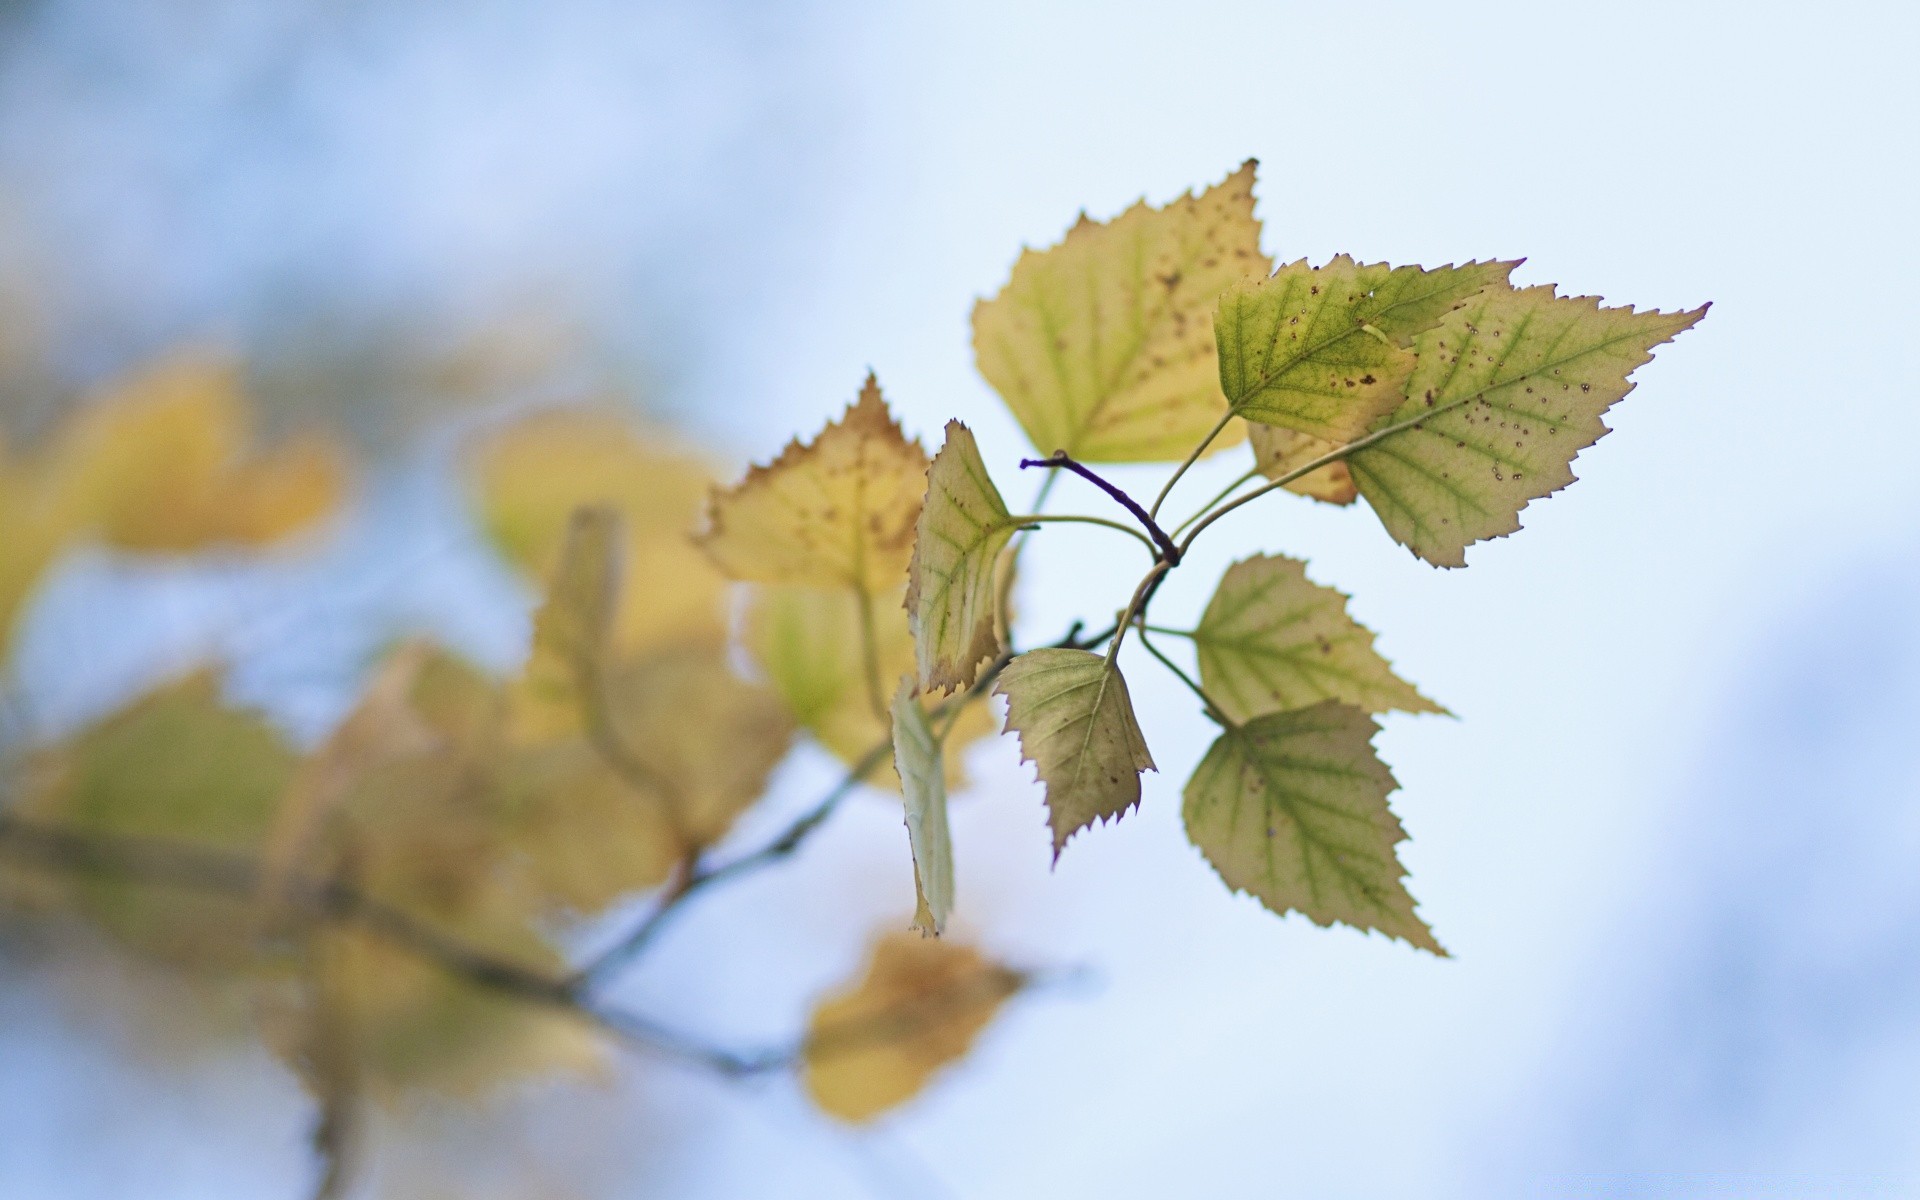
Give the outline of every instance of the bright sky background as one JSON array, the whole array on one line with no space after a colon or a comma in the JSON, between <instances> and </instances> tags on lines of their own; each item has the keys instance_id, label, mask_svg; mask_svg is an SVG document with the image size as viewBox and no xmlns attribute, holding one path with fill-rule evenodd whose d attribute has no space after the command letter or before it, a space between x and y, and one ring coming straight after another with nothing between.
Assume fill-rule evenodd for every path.
<instances>
[{"instance_id":1,"label":"bright sky background","mask_svg":"<svg viewBox=\"0 0 1920 1200\"><path fill-rule=\"evenodd\" d=\"M1570 492L1527 509L1520 535L1469 551L1467 571L1432 571L1387 539L1370 513L1279 499L1229 520L1155 607L1166 624L1196 616L1221 566L1256 549L1308 556L1314 579L1346 589L1390 658L1461 719L1391 717L1379 745L1399 777L1412 889L1454 960L1289 918L1227 895L1179 830L1177 790L1209 739L1186 694L1143 655L1124 662L1160 769L1138 813L1077 839L1050 873L1038 792L1008 743L983 751L956 818L962 932L1024 963L1088 965L1098 984L1020 1003L952 1079L870 1136L840 1134L783 1085L749 1092L647 1068L606 1097L564 1088L498 1116L523 1132L472 1155L536 1174L611 1141L592 1169L634 1195L1487 1197L1914 1195L1920 1187L1920 486L1920 406L1897 358L1914 347L1920 16L1900 5L999 3L818 7L801 14L569 3L354 19L358 37L303 58L286 98L241 105L243 68L304 35L230 19L229 58L180 62L102 29L104 0L35 33L41 65L0 83L13 97L60 96L104 44L146 67L46 107L67 125L0 119L5 161L50 172L61 151L119 189L51 183L18 203L119 237L85 260L106 288L120 249L154 257L118 301L135 341L247 326L277 290L328 278L395 309L448 293L468 304L561 285L663 364L667 405L744 462L836 412L872 365L913 432L967 419L1008 495L1025 495L1019 432L970 365L967 309L1002 283L1018 246L1053 242L1081 209L1106 218L1143 195L1158 203L1260 158L1259 210L1273 256L1426 262L1527 255L1519 279L1651 308L1716 307L1644 370ZM7 992L0 1017L40 1033L0 1039L0 1195L119 1196L140 1161L143 1197L269 1195L299 1163L299 1105L283 1076L249 1063L190 1080L125 1081L112 1047L56 1039L85 1025ZM807 862L701 909L633 985L635 1003L726 1037L774 1036L909 899L897 813L875 798L840 817ZM519 599L455 526L447 491L399 469L314 575L364 557L349 648L429 620L498 661L524 637ZM285 694L303 665L268 637L221 640L235 611L270 620L304 582L124 574L80 563L57 583L72 598L129 588L128 631L95 637L70 705L139 661L140 619L194 627L242 658L239 684L314 722L331 701ZM1120 606L1137 571L1132 543L1051 528L1034 547L1021 627L1035 640ZM45 603L28 669L55 687L80 636ZM788 767L782 801L799 802L830 775L806 753ZM1177 494L1195 502L1242 469L1230 454ZM71 1163L81 1139L108 1139L97 1162ZM433 548L402 589L380 581ZM209 112L239 123L194 143ZM1064 484L1056 504L1100 503Z\"/></svg>"}]
</instances>

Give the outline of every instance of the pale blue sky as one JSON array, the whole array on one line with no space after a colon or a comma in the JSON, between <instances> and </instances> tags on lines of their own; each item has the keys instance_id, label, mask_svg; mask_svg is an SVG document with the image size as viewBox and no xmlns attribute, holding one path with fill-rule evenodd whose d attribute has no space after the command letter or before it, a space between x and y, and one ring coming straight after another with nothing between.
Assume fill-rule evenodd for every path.
<instances>
[{"instance_id":1,"label":"pale blue sky","mask_svg":"<svg viewBox=\"0 0 1920 1200\"><path fill-rule=\"evenodd\" d=\"M1390 656L1461 719L1391 718L1379 744L1399 777L1413 889L1455 960L1271 915L1224 891L1179 832L1177 788L1209 737L1182 690L1142 656L1126 662L1157 761L1139 813L1075 841L1050 873L1038 795L1007 745L977 754L978 790L955 810L962 930L1022 961L1091 964L1100 987L1020 1005L952 1079L869 1137L841 1136L782 1085L749 1094L645 1067L615 1092L537 1096L499 1119L492 1153L536 1173L611 1137L625 1194L1342 1197L1902 1195L1920 1191L1920 971L1920 469L1920 406L1897 363L1915 330L1916 15L1896 5L989 3L756 9L569 3L347 20L348 37L237 20L204 60L114 26L122 6L80 0L0 84L49 118L0 117L0 153L31 180L22 203L67 237L133 347L207 329L266 340L277 298L341 287L376 313L425 307L452 325L533 290L573 296L614 348L657 362L667 405L744 462L830 415L873 366L914 432L965 418L1011 496L1020 435L971 366L966 311L1000 284L1019 245L1052 242L1082 207L1097 217L1214 181L1251 155L1271 254L1429 262L1526 254L1520 278L1648 307L1716 306L1703 326L1658 353L1565 494L1528 509L1522 534L1471 551L1465 572L1431 571L1386 539L1369 513L1283 500L1238 515L1163 592L1162 619L1192 616L1227 560L1261 549L1309 556L1315 579L1346 589ZM142 671L141 619L239 652L241 685L311 725L338 700L327 666L425 620L499 661L525 636L516 594L461 530L447 491L398 468L372 511L299 580L125 575L79 563L43 609L28 663L61 708ZM127 1162L167 1163L143 1195L261 1195L299 1161L297 1099L271 1066L244 1064L183 1091L119 1081L111 1042L59 1043L43 998L24 997L38 1068L0 1072L0 1194L122 1195ZM868 929L897 919L906 868L897 815L876 798L835 822L813 860L715 902L680 929L632 990L636 1003L732 1037L779 1032L805 997L849 971ZM1131 546L1049 529L1021 602L1032 637L1119 606L1132 579ZM224 636L234 619L271 622L316 577L345 594L317 646ZM124 647L61 620L124 587ZM50 1173L68 1143L109 1118L108 1151L76 1173ZM782 803L825 781L826 764L804 753L787 770ZM75 362L111 354L74 334Z\"/></svg>"}]
</instances>

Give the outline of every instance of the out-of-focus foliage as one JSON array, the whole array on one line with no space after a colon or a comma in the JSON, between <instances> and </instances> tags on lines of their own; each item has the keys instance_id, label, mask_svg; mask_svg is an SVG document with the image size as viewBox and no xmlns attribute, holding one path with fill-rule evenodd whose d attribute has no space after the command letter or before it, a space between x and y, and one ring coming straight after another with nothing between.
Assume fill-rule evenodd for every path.
<instances>
[{"instance_id":1,"label":"out-of-focus foliage","mask_svg":"<svg viewBox=\"0 0 1920 1200\"><path fill-rule=\"evenodd\" d=\"M606 408L558 407L501 419L474 436L462 460L475 520L536 596L524 662L496 675L424 639L391 647L335 730L303 753L265 717L227 702L216 663L154 688L74 733L0 748L0 920L31 908L92 924L127 952L255 997L259 1034L315 1094L326 1193L347 1177L368 1103L390 1110L427 1092L471 1101L539 1076L601 1072L617 1039L736 1079L789 1069L826 1113L862 1123L907 1102L959 1057L1029 977L945 939L958 893L948 793L964 788L960 752L996 731L995 699L1042 782L1054 857L1080 829L1117 820L1142 801L1142 773L1155 768L1119 659L1132 646L1166 668L1221 731L1184 788L1186 833L1224 882L1277 912L1377 932L1444 955L1405 884L1391 773L1373 751L1374 713L1444 711L1392 670L1336 590L1311 583L1300 560L1263 554L1233 564L1189 629L1149 618L1160 585L1222 514L1283 488L1342 505L1364 496L1390 536L1433 565L1462 566L1467 545L1516 531L1521 507L1564 486L1636 367L1705 312L1645 313L1509 284L1512 261L1423 269L1336 259L1272 268L1258 241L1252 162L1202 194L1075 225L1055 248L1022 254L1003 290L973 313L977 364L1046 458L1021 465L1077 472L1116 504L1112 514L1012 514L969 427L954 420L934 460L900 428L872 375L843 415L723 488L700 456ZM259 550L313 527L343 503L349 472L340 448L311 434L262 446L235 364L182 356L128 376L27 446L0 444L0 638L58 556L83 543L144 555ZM860 784L893 782L915 884L912 928L880 935L862 977L817 1006L796 1042L759 1052L718 1046L610 1003L607 989L683 904L791 856ZM1022 561L1047 563L1035 532L1054 519L1121 527L1154 555L1130 596L1091 597L1065 636L1020 649L1011 609ZM850 768L838 786L769 835L749 820L800 730ZM1252 428L1252 464L1241 481L1176 524L1159 516L1189 466ZM1178 461L1148 504L1085 464ZM1196 672L1159 649L1159 637L1186 638Z\"/></svg>"},{"instance_id":2,"label":"out-of-focus foliage","mask_svg":"<svg viewBox=\"0 0 1920 1200\"><path fill-rule=\"evenodd\" d=\"M985 958L977 950L949 941L896 933L876 941L861 979L820 1002L809 1020L805 1080L809 1094L825 1111L850 1122L866 1122L918 1094L941 1068L963 1056L1003 1002L1022 987L1022 976Z\"/></svg>"},{"instance_id":3,"label":"out-of-focus foliage","mask_svg":"<svg viewBox=\"0 0 1920 1200\"><path fill-rule=\"evenodd\" d=\"M221 545L261 547L310 527L340 504L346 482L341 450L315 434L264 451L255 447L252 415L233 363L187 355L135 373L82 406L34 448L12 450L0 441L0 649L24 599L57 554L71 543L93 540L132 551L185 553Z\"/></svg>"}]
</instances>

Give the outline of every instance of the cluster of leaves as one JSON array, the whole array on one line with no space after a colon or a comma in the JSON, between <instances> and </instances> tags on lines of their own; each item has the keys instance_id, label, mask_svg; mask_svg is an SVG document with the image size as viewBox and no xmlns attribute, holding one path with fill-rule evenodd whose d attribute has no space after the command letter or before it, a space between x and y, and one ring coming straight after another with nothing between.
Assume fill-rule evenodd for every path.
<instances>
[{"instance_id":1,"label":"cluster of leaves","mask_svg":"<svg viewBox=\"0 0 1920 1200\"><path fill-rule=\"evenodd\" d=\"M1521 507L1572 482L1571 459L1605 432L1601 414L1631 388L1627 375L1705 312L1637 312L1508 282L1517 261L1424 267L1298 261L1275 269L1261 249L1250 162L1217 186L1157 210L1141 204L1104 225L1082 218L1057 247L1023 253L1003 291L974 310L976 362L1044 457L1021 466L1073 471L1099 486L1140 529L1104 518L1012 513L965 425L952 421L930 469L904 585L916 656L891 708L924 926L937 933L951 902L953 869L937 755L945 737L923 700L961 691L961 707L989 680L1007 700L1006 724L1043 780L1056 857L1076 831L1119 817L1141 801L1140 773L1155 767L1117 659L1129 633L1193 690L1222 732L1184 789L1187 834L1230 887L1249 892L1274 911L1369 928L1443 954L1406 890L1396 848L1405 835L1387 802L1395 781L1371 749L1376 713L1444 711L1392 672L1336 591L1313 584L1299 560L1262 554L1233 565L1192 629L1150 626L1147 611L1162 580L1221 516L1279 488L1338 505L1365 498L1392 537L1435 566L1462 566L1468 544L1516 531ZM710 548L739 577L781 582L836 576L867 605L899 584L886 548L901 542L904 451L869 384L853 415L716 499ZM1050 520L1096 521L1140 537L1153 559L1115 624L1098 637L1014 653L1006 605L1024 531ZM1175 485L1199 457L1248 440L1255 464L1235 485L1170 530L1158 518ZM1113 462L1177 463L1148 507L1086 465ZM1189 638L1199 663L1197 682L1151 643L1153 632ZM897 684L869 655L871 705Z\"/></svg>"},{"instance_id":2,"label":"cluster of leaves","mask_svg":"<svg viewBox=\"0 0 1920 1200\"><path fill-rule=\"evenodd\" d=\"M796 1067L825 1111L863 1121L915 1094L1031 978L942 937L881 936L862 977L822 1003L794 1045L756 1054L717 1050L606 1004L605 985L646 951L666 919L700 894L784 858L890 759L915 879L913 928L939 936L955 912L955 867L946 811L964 747L999 732L993 694L1042 782L1055 857L1077 832L1134 808L1153 760L1120 667L1129 638L1193 691L1220 731L1183 790L1186 833L1225 882L1276 911L1374 931L1444 954L1405 887L1390 773L1371 747L1378 714L1444 711L1392 671L1338 592L1310 581L1300 560L1260 553L1233 564L1190 629L1149 621L1158 588L1221 517L1278 490L1337 505L1365 498L1390 536L1428 563L1460 567L1468 544L1516 531L1523 506L1564 486L1636 367L1705 312L1638 312L1509 282L1515 261L1442 266L1274 263L1261 250L1251 162L1214 188L1100 223L1082 218L1054 248L1022 253L1004 289L973 312L976 362L1042 456L1020 466L1083 476L1116 505L1109 515L1011 510L966 425L951 421L935 456L903 433L871 375L844 415L723 489L698 457L605 411L549 410L488 432L470 456L478 517L503 555L544 590L524 668L498 679L425 642L395 648L331 738L300 754L261 716L229 707L211 670L162 687L72 738L14 754L0 836L8 897L81 914L139 951L266 992L267 1036L323 1100L322 1141L338 1147L356 1101L425 1087L467 1095L537 1070L594 1068L609 1036L624 1036L733 1075ZM176 363L90 408L32 457L0 457L0 628L63 546L90 539L138 552L265 544L312 525L342 494L340 455L315 443L254 452L230 370ZM1148 563L1110 625L1019 650L1010 606L1024 550L1050 522L1091 523L1139 541ZM735 830L800 732L847 765L845 782L768 842L742 850ZM1194 462L1245 443L1253 461L1236 483L1175 524L1160 513ZM564 930L648 890L654 907L597 959L569 958ZM1136 501L1091 464L1171 463L1152 502ZM1158 635L1191 642L1192 674L1157 646Z\"/></svg>"}]
</instances>

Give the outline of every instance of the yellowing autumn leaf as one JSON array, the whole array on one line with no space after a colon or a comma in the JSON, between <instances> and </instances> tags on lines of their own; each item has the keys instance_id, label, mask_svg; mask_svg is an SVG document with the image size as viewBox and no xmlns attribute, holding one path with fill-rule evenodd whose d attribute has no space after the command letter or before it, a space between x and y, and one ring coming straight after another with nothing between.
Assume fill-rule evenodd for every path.
<instances>
[{"instance_id":1,"label":"yellowing autumn leaf","mask_svg":"<svg viewBox=\"0 0 1920 1200\"><path fill-rule=\"evenodd\" d=\"M770 465L752 467L741 482L712 496L709 528L700 540L717 563L733 578L753 582L851 588L871 596L892 595L904 582L926 482L928 460L918 442L906 439L891 416L875 379L870 374L855 404L808 443L793 442Z\"/></svg>"},{"instance_id":2,"label":"yellowing autumn leaf","mask_svg":"<svg viewBox=\"0 0 1920 1200\"><path fill-rule=\"evenodd\" d=\"M1279 479L1339 449L1339 444L1275 425L1251 424L1248 428L1248 437L1259 471L1269 479ZM1351 504L1359 495L1345 460L1335 460L1281 485L1286 489L1324 502L1340 505Z\"/></svg>"},{"instance_id":3,"label":"yellowing autumn leaf","mask_svg":"<svg viewBox=\"0 0 1920 1200\"><path fill-rule=\"evenodd\" d=\"M45 465L46 483L76 527L97 533L113 545L135 550L185 552L220 543L265 544L307 527L334 509L344 488L345 468L339 452L318 436L303 437L267 454L252 453L252 419L233 364L180 358L142 372L122 382L94 401L56 434Z\"/></svg>"},{"instance_id":4,"label":"yellowing autumn leaf","mask_svg":"<svg viewBox=\"0 0 1920 1200\"><path fill-rule=\"evenodd\" d=\"M953 420L946 427L946 440L928 472L926 502L920 514L905 603L916 645L918 686L948 692L974 683L980 663L1000 651L996 626L996 563L1017 527L986 470L973 435L964 424Z\"/></svg>"},{"instance_id":5,"label":"yellowing autumn leaf","mask_svg":"<svg viewBox=\"0 0 1920 1200\"><path fill-rule=\"evenodd\" d=\"M483 802L480 747L449 745L383 762L365 773L329 830L328 853L317 861L327 876L343 879L377 904L406 915L410 924L470 950L552 979L565 974L564 958L538 931L542 899L529 875L516 869L515 843ZM540 1072L594 1070L603 1063L604 1047L585 1022L478 986L372 929L322 926L313 932L330 954L331 987L350 1027L353 1047L373 1094L391 1102L418 1088L469 1098Z\"/></svg>"},{"instance_id":6,"label":"yellowing autumn leaf","mask_svg":"<svg viewBox=\"0 0 1920 1200\"><path fill-rule=\"evenodd\" d=\"M1008 698L1007 731L1019 733L1023 759L1034 762L1045 789L1056 859L1070 836L1098 820L1117 819L1140 801L1140 771L1155 769L1133 711L1125 682L1118 668L1099 655L1083 650L1044 647L1015 657L998 679L994 690Z\"/></svg>"},{"instance_id":7,"label":"yellowing autumn leaf","mask_svg":"<svg viewBox=\"0 0 1920 1200\"><path fill-rule=\"evenodd\" d=\"M1302 260L1282 267L1269 278L1238 284L1221 296L1214 318L1221 386L1233 412L1251 421L1275 425L1340 445L1365 431L1376 417L1400 405L1415 358L1406 348L1415 336L1485 287L1503 285L1516 262L1475 263L1431 269L1358 264L1343 254L1315 269Z\"/></svg>"},{"instance_id":8,"label":"yellowing autumn leaf","mask_svg":"<svg viewBox=\"0 0 1920 1200\"><path fill-rule=\"evenodd\" d=\"M1344 594L1308 581L1303 562L1288 557L1259 555L1234 564L1226 571L1193 636L1203 687L1228 719L1239 723L1269 712L1305 708L1327 699L1342 701L1368 712L1445 712L1397 675L1373 647L1374 634L1348 617Z\"/></svg>"},{"instance_id":9,"label":"yellowing autumn leaf","mask_svg":"<svg viewBox=\"0 0 1920 1200\"><path fill-rule=\"evenodd\" d=\"M1277 914L1300 911L1322 927L1337 921L1365 930L1377 930L1439 955L1445 954L1415 910L1395 848L1407 836L1386 802L1397 783L1370 746L1378 725L1359 709L1330 700L1306 709L1268 714L1226 729L1208 751L1186 787L1183 813L1188 835L1230 888L1248 892Z\"/></svg>"},{"instance_id":10,"label":"yellowing autumn leaf","mask_svg":"<svg viewBox=\"0 0 1920 1200\"><path fill-rule=\"evenodd\" d=\"M1254 163L1250 161L1219 185L1156 210L1141 202L1107 224L1082 218L1056 247L1024 251L1000 294L975 306L973 324L976 366L1007 403L1034 446L1044 453L1060 450L1087 462L1179 460L1185 456L1227 411L1215 358L1212 306L1223 291L1242 279L1264 277L1273 266L1259 248L1260 225L1253 215ZM1213 443L1217 449L1238 440L1237 426Z\"/></svg>"},{"instance_id":11,"label":"yellowing autumn leaf","mask_svg":"<svg viewBox=\"0 0 1920 1200\"><path fill-rule=\"evenodd\" d=\"M1596 297L1556 297L1551 285L1518 290L1492 289L1482 293L1415 340L1418 361L1404 402L1381 421L1381 430L1417 422L1353 453L1348 460L1356 484L1394 538L1435 566L1463 566L1467 544L1517 531L1520 508L1573 482L1570 461L1608 431L1601 414L1632 389L1626 376L1651 359L1651 349L1699 322L1707 307L1675 314L1601 307Z\"/></svg>"},{"instance_id":12,"label":"yellowing autumn leaf","mask_svg":"<svg viewBox=\"0 0 1920 1200\"><path fill-rule=\"evenodd\" d=\"M10 457L4 438L0 438L0 662L5 662L14 621L23 603L72 531L74 521L59 510L41 483L42 472L32 463Z\"/></svg>"},{"instance_id":13,"label":"yellowing autumn leaf","mask_svg":"<svg viewBox=\"0 0 1920 1200\"><path fill-rule=\"evenodd\" d=\"M863 977L853 986L824 999L813 1011L804 1048L804 1083L811 1098L825 1112L848 1122L866 1122L918 1095L942 1068L964 1056L1004 1001L1024 985L1023 975L991 962L976 950L949 941L896 933L876 941Z\"/></svg>"},{"instance_id":14,"label":"yellowing autumn leaf","mask_svg":"<svg viewBox=\"0 0 1920 1200\"><path fill-rule=\"evenodd\" d=\"M585 506L617 512L623 533L618 558L631 585L623 589L610 633L614 650L627 655L692 640L715 640L725 637L725 579L692 541L712 478L705 464L614 412L571 407L539 413L509 425L477 441L469 454L475 495L486 530L505 556L530 578L543 583L553 578L574 512Z\"/></svg>"},{"instance_id":15,"label":"yellowing autumn leaf","mask_svg":"<svg viewBox=\"0 0 1920 1200\"><path fill-rule=\"evenodd\" d=\"M796 719L824 748L849 766L859 762L891 736L891 719L884 706L877 711L870 697L859 597L849 590L775 586L756 589L744 626L744 641L749 654ZM890 596L876 597L871 606L875 631L874 680L894 680L916 671L916 651L904 608ZM955 792L966 787L960 757L966 746L998 732L996 719L987 703L976 701L967 705L945 737L946 781ZM867 782L884 787L890 783L884 771L870 774Z\"/></svg>"},{"instance_id":16,"label":"yellowing autumn leaf","mask_svg":"<svg viewBox=\"0 0 1920 1200\"><path fill-rule=\"evenodd\" d=\"M619 554L621 535L619 516L603 506L577 509L569 523L567 538L544 602L535 614L531 653L523 673L509 693L509 733L517 742L544 741L580 732L588 717L588 704L601 702L595 692L607 666L611 630L621 590Z\"/></svg>"},{"instance_id":17,"label":"yellowing autumn leaf","mask_svg":"<svg viewBox=\"0 0 1920 1200\"><path fill-rule=\"evenodd\" d=\"M259 849L296 771L296 758L281 736L258 715L224 706L217 676L204 670L150 692L66 742L35 754L24 777L22 793L11 811L21 819L89 833L147 839L219 852L251 854ZM166 961L189 966L234 967L247 960L256 929L249 904L218 892L153 886L110 871L75 874L55 882L65 899L128 946Z\"/></svg>"},{"instance_id":18,"label":"yellowing autumn leaf","mask_svg":"<svg viewBox=\"0 0 1920 1200\"><path fill-rule=\"evenodd\" d=\"M916 891L914 928L927 935L941 934L954 901L953 856L941 746L909 681L904 677L892 703L894 765L901 785L909 844L914 868Z\"/></svg>"}]
</instances>

